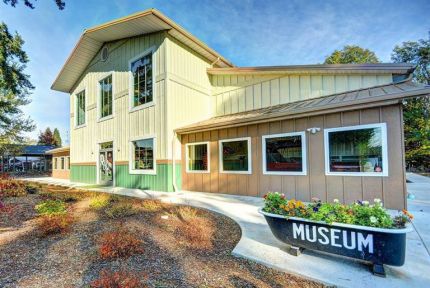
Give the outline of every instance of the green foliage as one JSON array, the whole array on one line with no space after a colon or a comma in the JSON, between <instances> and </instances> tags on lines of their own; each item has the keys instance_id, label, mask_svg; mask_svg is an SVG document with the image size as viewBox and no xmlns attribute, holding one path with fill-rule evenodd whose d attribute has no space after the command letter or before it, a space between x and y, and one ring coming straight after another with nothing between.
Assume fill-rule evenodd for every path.
<instances>
[{"instance_id":1,"label":"green foliage","mask_svg":"<svg viewBox=\"0 0 430 288\"><path fill-rule=\"evenodd\" d=\"M374 63L378 63L380 62L375 53L367 49L354 45L345 45L342 50L335 50L330 56L326 57L324 64L355 64Z\"/></svg>"},{"instance_id":2,"label":"green foliage","mask_svg":"<svg viewBox=\"0 0 430 288\"><path fill-rule=\"evenodd\" d=\"M403 103L404 132L405 138L406 162L408 167L425 171L429 171L430 167L430 99L428 96L419 98L405 100ZM394 62L406 62L415 64L416 68L413 74L413 80L420 83L430 85L430 40L419 39L421 40L404 42L400 45L395 46L391 57Z\"/></svg>"},{"instance_id":3,"label":"green foliage","mask_svg":"<svg viewBox=\"0 0 430 288\"><path fill-rule=\"evenodd\" d=\"M36 211L41 215L52 215L65 214L67 211L65 202L58 200L47 200L35 206Z\"/></svg>"},{"instance_id":4,"label":"green foliage","mask_svg":"<svg viewBox=\"0 0 430 288\"><path fill-rule=\"evenodd\" d=\"M393 218L390 215L384 207L379 199L375 199L371 206L367 201L358 201L350 205L341 204L336 198L333 203L324 203L318 201L305 205L301 201L291 200L287 200L283 195L276 192L271 192L264 196L265 202L263 211L275 214L283 215L287 217L298 217L312 220L325 222L329 224L335 223L341 223L365 226L369 227L388 228L404 228L407 223L414 217L405 210L402 211L401 214Z\"/></svg>"},{"instance_id":5,"label":"green foliage","mask_svg":"<svg viewBox=\"0 0 430 288\"><path fill-rule=\"evenodd\" d=\"M53 134L53 145L58 146L56 147L61 147L62 145L62 141L59 130L56 128L55 127Z\"/></svg>"},{"instance_id":6,"label":"green foliage","mask_svg":"<svg viewBox=\"0 0 430 288\"><path fill-rule=\"evenodd\" d=\"M11 5L12 7L16 7L17 3L18 5L19 0L3 0L3 2L7 5ZM65 2L61 0L54 0L54 1L57 6L59 10L63 10L65 7ZM34 9L35 8L32 0L24 0L24 5L29 8L32 9Z\"/></svg>"},{"instance_id":7,"label":"green foliage","mask_svg":"<svg viewBox=\"0 0 430 288\"><path fill-rule=\"evenodd\" d=\"M34 88L29 79L29 75L25 74L24 71L29 60L26 53L22 48L24 41L18 33L12 35L5 23L0 23L0 150L4 150L1 146L14 143L23 142L22 132L29 132L33 130L35 126L31 120L24 117L21 107L31 102L28 97L30 93Z\"/></svg>"},{"instance_id":8,"label":"green foliage","mask_svg":"<svg viewBox=\"0 0 430 288\"><path fill-rule=\"evenodd\" d=\"M111 197L110 199L109 195L103 194L99 194L101 195L96 195L90 199L89 207L97 210L105 208L111 203Z\"/></svg>"},{"instance_id":9,"label":"green foliage","mask_svg":"<svg viewBox=\"0 0 430 288\"><path fill-rule=\"evenodd\" d=\"M108 218L115 219L119 219L123 218L137 214L138 211L129 203L116 203L104 209L105 214Z\"/></svg>"}]
</instances>

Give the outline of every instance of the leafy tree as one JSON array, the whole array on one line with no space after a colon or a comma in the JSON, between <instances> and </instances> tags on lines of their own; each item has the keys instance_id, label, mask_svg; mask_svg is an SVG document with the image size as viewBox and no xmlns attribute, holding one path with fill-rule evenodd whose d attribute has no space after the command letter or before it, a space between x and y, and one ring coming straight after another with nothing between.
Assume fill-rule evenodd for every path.
<instances>
[{"instance_id":1,"label":"leafy tree","mask_svg":"<svg viewBox=\"0 0 430 288\"><path fill-rule=\"evenodd\" d=\"M324 64L353 64L374 63L378 63L380 62L375 53L367 49L365 49L355 45L345 45L342 50L335 50L330 56L326 57Z\"/></svg>"},{"instance_id":2,"label":"leafy tree","mask_svg":"<svg viewBox=\"0 0 430 288\"><path fill-rule=\"evenodd\" d=\"M28 97L30 93L34 88L29 79L29 75L24 73L28 59L27 54L22 49L24 42L18 33L12 35L9 31L6 23L0 23L0 146L9 144L22 142L22 133L32 131L35 127L33 123L29 118L25 118L21 110L21 106L28 104L30 101Z\"/></svg>"},{"instance_id":3,"label":"leafy tree","mask_svg":"<svg viewBox=\"0 0 430 288\"><path fill-rule=\"evenodd\" d=\"M40 131L38 143L40 145L55 145L55 142L54 135L49 127L44 131L45 132Z\"/></svg>"},{"instance_id":4,"label":"leafy tree","mask_svg":"<svg viewBox=\"0 0 430 288\"><path fill-rule=\"evenodd\" d=\"M11 5L12 7L16 7L17 3L18 5L19 0L3 0L3 2L7 5ZM57 6L60 10L63 10L65 7L65 2L61 0L54 0ZM31 1L33 0L24 0L24 5L32 9L34 9L35 8L33 2L37 0Z\"/></svg>"},{"instance_id":5,"label":"leafy tree","mask_svg":"<svg viewBox=\"0 0 430 288\"><path fill-rule=\"evenodd\" d=\"M54 143L55 146L60 147L62 146L62 141L59 130L56 128L55 128L53 133Z\"/></svg>"},{"instance_id":6,"label":"leafy tree","mask_svg":"<svg viewBox=\"0 0 430 288\"><path fill-rule=\"evenodd\" d=\"M408 168L417 168L421 170L426 170L430 169L430 121L429 117L430 111L430 99L428 96L419 98L405 100L403 103L403 111L405 139L406 160ZM407 62L415 64L416 68L413 75L413 80L420 83L430 85L430 36L428 40L421 39L417 41L412 41L404 42L400 45L395 46L391 57L393 62Z\"/></svg>"}]
</instances>

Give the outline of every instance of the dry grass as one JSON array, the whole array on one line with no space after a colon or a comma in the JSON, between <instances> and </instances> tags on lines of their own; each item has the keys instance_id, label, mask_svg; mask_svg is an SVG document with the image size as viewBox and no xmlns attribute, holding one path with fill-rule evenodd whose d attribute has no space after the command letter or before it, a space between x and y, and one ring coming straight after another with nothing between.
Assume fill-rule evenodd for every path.
<instances>
[{"instance_id":1,"label":"dry grass","mask_svg":"<svg viewBox=\"0 0 430 288\"><path fill-rule=\"evenodd\" d=\"M141 201L140 205L143 211L148 212L158 212L162 210L165 206L160 200L152 199L148 199Z\"/></svg>"},{"instance_id":2,"label":"dry grass","mask_svg":"<svg viewBox=\"0 0 430 288\"><path fill-rule=\"evenodd\" d=\"M109 206L104 209L104 212L107 217L111 219L120 219L134 215L138 214L138 210L130 203L124 203L118 202L120 203L115 203Z\"/></svg>"},{"instance_id":3,"label":"dry grass","mask_svg":"<svg viewBox=\"0 0 430 288\"><path fill-rule=\"evenodd\" d=\"M174 215L180 219L183 220L190 220L198 217L198 210L192 207L188 206L179 206L174 209Z\"/></svg>"},{"instance_id":4,"label":"dry grass","mask_svg":"<svg viewBox=\"0 0 430 288\"><path fill-rule=\"evenodd\" d=\"M98 247L99 255L101 259L110 259L126 257L136 254L143 253L144 249L142 248L143 242L139 237L130 231L122 227L118 229L119 230L106 232L98 236Z\"/></svg>"},{"instance_id":5,"label":"dry grass","mask_svg":"<svg viewBox=\"0 0 430 288\"><path fill-rule=\"evenodd\" d=\"M123 271L118 271L114 272L106 270L103 270L100 274L98 279L91 282L90 287L95 288L143 288L148 286L141 283L138 276L132 273Z\"/></svg>"},{"instance_id":6,"label":"dry grass","mask_svg":"<svg viewBox=\"0 0 430 288\"><path fill-rule=\"evenodd\" d=\"M209 250L213 248L212 237L213 239L214 229L213 224L207 219L198 217L194 217L189 219L185 221L179 219L175 233L181 238L185 240L185 245L194 249L203 250Z\"/></svg>"}]
</instances>

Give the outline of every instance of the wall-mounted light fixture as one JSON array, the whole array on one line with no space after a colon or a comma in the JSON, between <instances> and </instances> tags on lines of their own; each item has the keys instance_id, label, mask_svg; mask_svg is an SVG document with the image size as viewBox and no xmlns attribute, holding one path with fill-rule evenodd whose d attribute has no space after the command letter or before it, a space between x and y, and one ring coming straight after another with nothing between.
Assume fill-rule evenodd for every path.
<instances>
[{"instance_id":1,"label":"wall-mounted light fixture","mask_svg":"<svg viewBox=\"0 0 430 288\"><path fill-rule=\"evenodd\" d=\"M312 134L315 134L320 131L321 131L321 128L317 127L311 127L313 128L309 128L306 130Z\"/></svg>"}]
</instances>

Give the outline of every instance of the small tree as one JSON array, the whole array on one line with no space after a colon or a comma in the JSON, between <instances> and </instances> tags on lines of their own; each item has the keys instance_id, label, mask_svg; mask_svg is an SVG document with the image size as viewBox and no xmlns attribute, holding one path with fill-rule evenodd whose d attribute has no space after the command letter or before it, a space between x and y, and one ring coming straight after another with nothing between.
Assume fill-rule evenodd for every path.
<instances>
[{"instance_id":1,"label":"small tree","mask_svg":"<svg viewBox=\"0 0 430 288\"><path fill-rule=\"evenodd\" d=\"M40 145L55 145L55 141L54 136L50 128L48 126L44 132L40 131L38 143Z\"/></svg>"},{"instance_id":2,"label":"small tree","mask_svg":"<svg viewBox=\"0 0 430 288\"><path fill-rule=\"evenodd\" d=\"M345 45L342 50L336 50L329 56L325 60L324 64L353 64L374 63L380 63L379 59L376 57L375 53L367 49L354 45Z\"/></svg>"},{"instance_id":3,"label":"small tree","mask_svg":"<svg viewBox=\"0 0 430 288\"><path fill-rule=\"evenodd\" d=\"M60 147L62 146L62 141L59 130L56 128L55 128L53 133L54 143L55 146Z\"/></svg>"}]
</instances>

